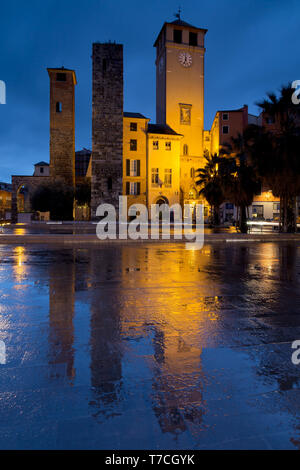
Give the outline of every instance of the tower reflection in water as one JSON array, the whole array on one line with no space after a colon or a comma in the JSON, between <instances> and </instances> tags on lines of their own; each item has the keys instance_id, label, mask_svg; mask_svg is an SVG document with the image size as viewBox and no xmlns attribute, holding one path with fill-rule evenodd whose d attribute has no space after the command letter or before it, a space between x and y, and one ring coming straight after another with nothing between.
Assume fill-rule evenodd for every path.
<instances>
[{"instance_id":1,"label":"tower reflection in water","mask_svg":"<svg viewBox=\"0 0 300 470\"><path fill-rule=\"evenodd\" d=\"M56 364L57 368L52 368L52 372L55 376L66 375L72 382L75 377L74 358L74 326L73 322L74 318L75 290L75 255L73 250L72 249L49 266L49 324L50 328L49 341L50 350L49 355L49 364Z\"/></svg>"},{"instance_id":2,"label":"tower reflection in water","mask_svg":"<svg viewBox=\"0 0 300 470\"><path fill-rule=\"evenodd\" d=\"M209 259L206 255L201 256L202 266L199 270L199 257L196 252L176 249L171 245L165 245L160 248L153 248L137 250L130 248L122 251L123 274L122 279L122 289L125 300L121 315L122 323L122 334L131 340L135 344L134 340L145 343L145 365L150 369L152 385L151 397L153 410L163 432L177 434L186 430L186 422L201 423L203 408L202 388L203 384L201 357L202 346L201 333L205 324L206 335L212 334L218 318L217 311L212 315L211 303L216 301L214 289L207 288L205 266ZM137 354L143 354L143 349L139 346ZM207 295L210 290L212 295Z\"/></svg>"},{"instance_id":3,"label":"tower reflection in water","mask_svg":"<svg viewBox=\"0 0 300 470\"><path fill-rule=\"evenodd\" d=\"M214 361L222 355L221 348L232 348L238 371L239 364L249 364L243 378L247 385L241 391L239 404L241 411L247 409L248 385L256 384L263 390L278 390L282 392L299 387L298 374L286 362L283 370L281 349L290 339L291 329L282 329L288 325L300 326L297 311L299 304L298 294L299 250L296 246L275 244L232 246L218 245L206 246L201 252L186 250L182 245L159 245L121 246L105 249L65 249L37 255L45 260L37 271L33 263L34 252L23 247L15 247L13 271L16 288L23 290L26 279L36 281L41 271L43 279L49 280L49 347L48 362L50 379L65 378L65 385L87 387L83 395L79 395L79 408L100 426L99 433L105 433L108 427L121 435L140 414L144 427L173 436L183 435L186 430L197 433L211 422L218 426L217 415L212 413L211 398L226 399L222 373ZM245 346L242 360L234 348ZM208 363L206 354L210 347L215 349ZM229 380L230 384L239 389L240 383ZM268 344L279 343L268 350ZM213 384L215 376L221 385ZM297 431L293 440L297 443ZM89 372L82 374L83 367ZM246 354L248 362L243 362Z\"/></svg>"},{"instance_id":4,"label":"tower reflection in water","mask_svg":"<svg viewBox=\"0 0 300 470\"><path fill-rule=\"evenodd\" d=\"M108 416L117 412L115 406L121 398L122 376L122 359L121 336L120 308L121 284L120 280L121 262L119 250L111 250L108 252L104 250L100 253L94 250L90 254L91 278L90 313L90 359L91 383L93 395L90 405L94 408L96 416L101 414Z\"/></svg>"}]
</instances>

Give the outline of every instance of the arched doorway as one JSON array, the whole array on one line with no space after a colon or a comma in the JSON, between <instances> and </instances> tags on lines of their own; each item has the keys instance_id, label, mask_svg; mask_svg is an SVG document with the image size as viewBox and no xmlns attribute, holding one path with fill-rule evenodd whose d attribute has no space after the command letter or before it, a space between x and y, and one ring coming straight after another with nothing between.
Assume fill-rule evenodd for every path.
<instances>
[{"instance_id":1,"label":"arched doorway","mask_svg":"<svg viewBox=\"0 0 300 470\"><path fill-rule=\"evenodd\" d=\"M11 219L12 223L18 223L18 213L26 212L30 214L32 210L31 205L31 198L36 189L40 186L45 184L51 180L51 178L47 176L32 176L12 175L12 191L11 214Z\"/></svg>"},{"instance_id":2,"label":"arched doorway","mask_svg":"<svg viewBox=\"0 0 300 470\"><path fill-rule=\"evenodd\" d=\"M168 199L164 196L160 196L156 199L155 204L160 205L168 205L169 203Z\"/></svg>"},{"instance_id":3,"label":"arched doorway","mask_svg":"<svg viewBox=\"0 0 300 470\"><path fill-rule=\"evenodd\" d=\"M27 186L23 184L18 187L17 192L17 209L18 213L25 212L30 210L30 205L29 190Z\"/></svg>"},{"instance_id":4,"label":"arched doorway","mask_svg":"<svg viewBox=\"0 0 300 470\"><path fill-rule=\"evenodd\" d=\"M157 197L154 203L156 206L156 214L159 214L159 220L169 220L169 216L171 223L174 219L174 214L172 210L170 213L169 203L168 199L164 196L160 196L158 197Z\"/></svg>"}]
</instances>

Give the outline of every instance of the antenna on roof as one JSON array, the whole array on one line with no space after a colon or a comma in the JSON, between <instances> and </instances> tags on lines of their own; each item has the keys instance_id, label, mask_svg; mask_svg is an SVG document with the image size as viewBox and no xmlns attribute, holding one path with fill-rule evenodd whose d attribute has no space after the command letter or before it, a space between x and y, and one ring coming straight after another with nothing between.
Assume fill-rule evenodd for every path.
<instances>
[{"instance_id":1,"label":"antenna on roof","mask_svg":"<svg viewBox=\"0 0 300 470\"><path fill-rule=\"evenodd\" d=\"M181 13L182 11L180 6L179 5L178 12L173 15L179 20L181 19Z\"/></svg>"}]
</instances>

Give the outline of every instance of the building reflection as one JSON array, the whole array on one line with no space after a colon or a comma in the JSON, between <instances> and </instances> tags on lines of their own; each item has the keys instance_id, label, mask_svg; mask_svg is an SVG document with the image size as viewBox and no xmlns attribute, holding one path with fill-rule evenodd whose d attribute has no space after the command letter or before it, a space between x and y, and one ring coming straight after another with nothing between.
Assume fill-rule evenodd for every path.
<instances>
[{"instance_id":1,"label":"building reflection","mask_svg":"<svg viewBox=\"0 0 300 470\"><path fill-rule=\"evenodd\" d=\"M241 246L206 245L202 251L185 250L166 244L119 246L115 249L83 249L48 251L38 269L46 270L45 280L49 280L49 368L52 379L67 378L72 385L78 377L75 373L74 318L76 293L86 304L88 317L76 323L78 329L83 326L89 335L89 346L77 362L78 367L85 367L89 360L90 388L88 392L90 413L95 417L109 417L124 413L124 407L132 405L131 400L145 394L145 413L149 413L149 420L154 416L162 432L176 437L187 430L197 433L205 425L204 416L210 405L204 400L209 394L208 382L212 371L204 360L203 349L212 345L217 348L250 345L242 350L249 355L249 369L256 374L258 383L268 383L285 398L285 392L299 388L299 375L283 347L293 335L291 326L300 327L297 309L299 305L298 293L299 249L293 244L249 244ZM13 248L13 271L16 289L24 289L24 279L38 279L32 265L32 251L20 246ZM299 446L298 431L295 426L291 431L294 445ZM83 315L80 307L78 313Z\"/></svg>"},{"instance_id":2,"label":"building reflection","mask_svg":"<svg viewBox=\"0 0 300 470\"><path fill-rule=\"evenodd\" d=\"M13 248L13 254L15 261L13 265L13 269L15 278L17 282L21 282L26 274L28 267L26 263L28 258L25 247L23 246L17 246Z\"/></svg>"},{"instance_id":3,"label":"building reflection","mask_svg":"<svg viewBox=\"0 0 300 470\"><path fill-rule=\"evenodd\" d=\"M198 424L203 420L203 374L201 358L202 346L206 336L216 328L217 315L211 317L211 300L217 301L215 295L207 296L208 287L205 270L208 259L206 254L183 249L179 251L172 245L163 244L160 248L153 247L138 249L127 248L122 251L123 277L123 288L127 295L122 312L122 332L134 339L142 335L151 338L152 352L152 407L162 432L176 435L186 431L187 423ZM198 292L195 299L195 288Z\"/></svg>"},{"instance_id":4,"label":"building reflection","mask_svg":"<svg viewBox=\"0 0 300 470\"><path fill-rule=\"evenodd\" d=\"M50 329L49 338L49 364L62 365L65 367L55 369L55 376L66 375L72 382L75 378L74 357L74 323L75 281L75 255L74 250L68 250L65 255L56 257L55 262L52 262L49 267L49 325Z\"/></svg>"},{"instance_id":5,"label":"building reflection","mask_svg":"<svg viewBox=\"0 0 300 470\"><path fill-rule=\"evenodd\" d=\"M122 378L121 330L119 297L120 283L118 279L121 266L121 262L118 249L114 252L101 250L102 252L91 250L91 278L92 282L91 289L90 320L90 359L91 383L93 395L93 399L90 403L95 410L95 416L102 413L107 414L117 412L117 405L121 398Z\"/></svg>"}]
</instances>

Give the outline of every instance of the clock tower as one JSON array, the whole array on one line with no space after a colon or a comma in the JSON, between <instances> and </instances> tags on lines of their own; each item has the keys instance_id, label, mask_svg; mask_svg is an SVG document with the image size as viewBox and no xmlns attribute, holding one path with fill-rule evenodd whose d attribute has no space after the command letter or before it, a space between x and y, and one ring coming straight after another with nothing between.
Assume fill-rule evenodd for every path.
<instances>
[{"instance_id":1,"label":"clock tower","mask_svg":"<svg viewBox=\"0 0 300 470\"><path fill-rule=\"evenodd\" d=\"M207 30L195 27L181 20L178 13L176 21L164 24L154 44L157 52L156 57L156 117L157 123L166 124L183 136L181 143L181 156L203 157L204 98L204 40Z\"/></svg>"}]
</instances>

